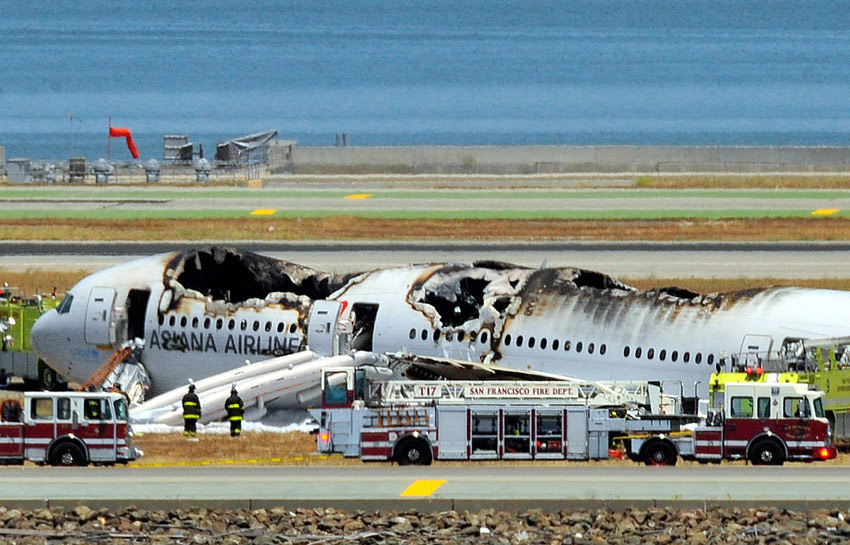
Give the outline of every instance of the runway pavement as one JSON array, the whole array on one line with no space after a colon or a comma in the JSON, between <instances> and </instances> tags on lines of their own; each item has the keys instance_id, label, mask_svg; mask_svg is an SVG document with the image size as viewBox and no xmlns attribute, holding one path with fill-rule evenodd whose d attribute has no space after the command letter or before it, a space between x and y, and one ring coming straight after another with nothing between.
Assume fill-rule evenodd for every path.
<instances>
[{"instance_id":1,"label":"runway pavement","mask_svg":"<svg viewBox=\"0 0 850 545\"><path fill-rule=\"evenodd\" d=\"M736 277L763 278L843 278L850 276L850 243L662 243L559 242L515 243L471 242L388 242L360 243L338 242L276 243L248 242L222 243L335 272L344 272L423 262L497 260L533 267L546 266L571 266L602 271L617 277L641 278ZM0 268L10 270L44 269L93 271L144 256L203 245L204 242L175 241L150 243L0 242Z\"/></svg>"},{"instance_id":2,"label":"runway pavement","mask_svg":"<svg viewBox=\"0 0 850 545\"><path fill-rule=\"evenodd\" d=\"M601 504L612 506L649 505L702 506L708 505L773 506L796 508L846 504L850 499L850 467L797 465L781 467L757 467L741 465L662 468L628 465L622 467L606 466L440 466L408 468L388 464L341 467L288 467L62 468L33 467L0 469L0 505L63 505L81 502L90 505L112 506L133 504L139 506L211 505L255 508L272 505L319 505L358 509L425 507L438 510L490 507L518 509L535 506L555 508Z\"/></svg>"}]
</instances>

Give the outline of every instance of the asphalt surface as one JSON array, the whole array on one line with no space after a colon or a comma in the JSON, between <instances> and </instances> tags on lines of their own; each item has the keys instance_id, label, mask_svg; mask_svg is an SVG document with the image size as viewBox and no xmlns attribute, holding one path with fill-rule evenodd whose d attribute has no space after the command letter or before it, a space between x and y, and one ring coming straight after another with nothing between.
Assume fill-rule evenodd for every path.
<instances>
[{"instance_id":1,"label":"asphalt surface","mask_svg":"<svg viewBox=\"0 0 850 545\"><path fill-rule=\"evenodd\" d=\"M35 467L0 469L0 501L4 506L82 502L92 505L219 505L256 507L271 504L316 504L359 508L400 508L423 504L439 508L558 506L603 503L610 505L772 505L798 508L850 502L850 467L787 464L783 467L755 467L742 465L659 468L634 465L622 467L604 466L439 466L412 468L384 464L342 467L271 467L61 468Z\"/></svg>"},{"instance_id":2,"label":"asphalt surface","mask_svg":"<svg viewBox=\"0 0 850 545\"><path fill-rule=\"evenodd\" d=\"M617 277L641 278L734 277L767 278L843 278L850 276L850 243L667 243L557 242L511 243L473 242L439 243L430 242L368 243L333 242L291 243L238 242L226 244L334 272L344 272L415 263L448 261L465 262L488 259L510 262L531 267L548 266L571 266L602 271ZM198 246L205 243L175 242L146 243L0 242L0 268L10 270L44 269L93 271L144 256Z\"/></svg>"}]
</instances>

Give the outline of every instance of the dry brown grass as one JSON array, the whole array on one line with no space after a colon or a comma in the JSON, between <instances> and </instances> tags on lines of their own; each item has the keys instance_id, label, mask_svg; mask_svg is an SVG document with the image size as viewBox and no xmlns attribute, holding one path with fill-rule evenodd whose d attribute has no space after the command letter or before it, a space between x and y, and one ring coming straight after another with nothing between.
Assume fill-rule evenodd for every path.
<instances>
[{"instance_id":1,"label":"dry brown grass","mask_svg":"<svg viewBox=\"0 0 850 545\"><path fill-rule=\"evenodd\" d=\"M54 287L59 295L64 293L83 277L91 273L82 269L75 271L53 271L37 269L28 269L24 272L8 270L0 268L0 284L6 282L11 286L18 288L26 295L37 294L49 294Z\"/></svg>"},{"instance_id":2,"label":"dry brown grass","mask_svg":"<svg viewBox=\"0 0 850 545\"><path fill-rule=\"evenodd\" d=\"M304 432L296 432L283 434L246 432L242 438L233 440L226 436L217 434L201 435L198 442L188 442L180 434L148 434L137 436L135 441L146 454L133 466L185 465L243 465L247 464L264 465L362 465L359 459L347 459L339 455L317 456L315 437ZM635 463L628 460L610 460L587 462L567 462L561 461L436 462L436 465L454 466L481 465L503 466L508 465L525 465L580 466L588 464L614 466L629 466ZM850 453L840 453L838 458L824 463L830 465L850 466ZM697 462L680 461L680 465L697 466ZM742 465L744 462L724 462L724 464Z\"/></svg>"},{"instance_id":3,"label":"dry brown grass","mask_svg":"<svg viewBox=\"0 0 850 545\"><path fill-rule=\"evenodd\" d=\"M712 240L719 241L813 241L850 240L850 218L817 218L697 220L457 220L433 219L413 220L375 219L338 216L326 218L280 219L263 218L204 220L183 219L171 220L4 220L0 236L3 240L63 240L68 241L113 240L254 240L277 241L326 240L490 240L503 241L510 240L537 241L541 240L664 241Z\"/></svg>"},{"instance_id":4,"label":"dry brown grass","mask_svg":"<svg viewBox=\"0 0 850 545\"><path fill-rule=\"evenodd\" d=\"M642 176L637 179L637 187L644 188L667 189L683 189L706 188L719 189L730 188L763 189L845 189L850 188L850 176L844 175L819 175L695 175L673 176Z\"/></svg>"}]
</instances>

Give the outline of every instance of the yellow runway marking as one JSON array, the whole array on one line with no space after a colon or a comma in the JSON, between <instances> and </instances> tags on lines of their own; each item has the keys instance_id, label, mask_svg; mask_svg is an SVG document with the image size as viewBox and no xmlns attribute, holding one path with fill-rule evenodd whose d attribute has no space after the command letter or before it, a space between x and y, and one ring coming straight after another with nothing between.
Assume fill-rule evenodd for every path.
<instances>
[{"instance_id":1,"label":"yellow runway marking","mask_svg":"<svg viewBox=\"0 0 850 545\"><path fill-rule=\"evenodd\" d=\"M257 209L253 211L252 210L251 215L258 215L256 216L265 215L271 215L275 214L277 210L275 209Z\"/></svg>"},{"instance_id":2,"label":"yellow runway marking","mask_svg":"<svg viewBox=\"0 0 850 545\"><path fill-rule=\"evenodd\" d=\"M373 194L369 194L366 193L362 194L351 194L346 196L344 200L352 200L365 199L369 198L373 196Z\"/></svg>"},{"instance_id":3,"label":"yellow runway marking","mask_svg":"<svg viewBox=\"0 0 850 545\"><path fill-rule=\"evenodd\" d=\"M430 496L447 481L443 480L417 480L401 493L401 496L406 497L425 497Z\"/></svg>"},{"instance_id":4,"label":"yellow runway marking","mask_svg":"<svg viewBox=\"0 0 850 545\"><path fill-rule=\"evenodd\" d=\"M812 212L812 215L817 216L825 216L834 214L840 211L837 209L819 209Z\"/></svg>"}]
</instances>

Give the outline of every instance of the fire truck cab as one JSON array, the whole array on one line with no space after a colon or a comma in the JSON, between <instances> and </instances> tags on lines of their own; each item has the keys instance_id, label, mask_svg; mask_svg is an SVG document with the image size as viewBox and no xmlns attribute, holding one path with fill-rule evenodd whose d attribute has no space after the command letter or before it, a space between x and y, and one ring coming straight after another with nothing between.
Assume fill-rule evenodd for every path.
<instances>
[{"instance_id":1,"label":"fire truck cab","mask_svg":"<svg viewBox=\"0 0 850 545\"><path fill-rule=\"evenodd\" d=\"M806 461L831 459L836 457L831 428L824 409L824 394L820 391L813 390L806 384L778 384L747 382L743 383L727 383L721 399L714 398L723 408L710 410L706 419L694 432L694 457L699 460L745 459L756 465L781 465L786 460Z\"/></svg>"},{"instance_id":2,"label":"fire truck cab","mask_svg":"<svg viewBox=\"0 0 850 545\"><path fill-rule=\"evenodd\" d=\"M117 463L125 464L141 456L142 452L131 444L132 433L128 421L128 405L124 396L118 393L50 392L7 392L0 394L0 464L21 464L27 460L40 464L50 464L56 466L84 466L90 464L111 465Z\"/></svg>"}]
</instances>

